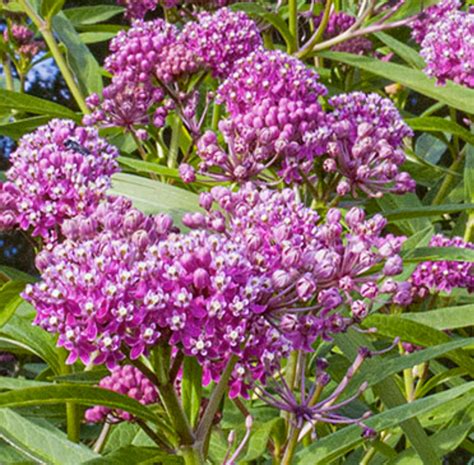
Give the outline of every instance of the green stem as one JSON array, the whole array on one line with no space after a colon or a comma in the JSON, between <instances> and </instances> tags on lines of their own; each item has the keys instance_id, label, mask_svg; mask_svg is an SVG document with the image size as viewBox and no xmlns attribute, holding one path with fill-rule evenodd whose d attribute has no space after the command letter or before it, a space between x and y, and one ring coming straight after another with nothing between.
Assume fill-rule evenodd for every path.
<instances>
[{"instance_id":1,"label":"green stem","mask_svg":"<svg viewBox=\"0 0 474 465\"><path fill-rule=\"evenodd\" d=\"M452 184L455 180L455 176L452 174L447 174L442 183L435 197L432 202L432 205L440 205L443 201L447 194L448 194ZM457 172L461 165L463 161L463 153L461 152L458 156L458 158L453 162L449 168L450 171Z\"/></svg>"},{"instance_id":2,"label":"green stem","mask_svg":"<svg viewBox=\"0 0 474 465\"><path fill-rule=\"evenodd\" d=\"M97 453L101 453L102 450L105 445L111 428L111 424L109 423L105 423L102 428L101 432L98 438L93 447L93 451Z\"/></svg>"},{"instance_id":3,"label":"green stem","mask_svg":"<svg viewBox=\"0 0 474 465\"><path fill-rule=\"evenodd\" d=\"M41 33L64 79L68 87L82 112L86 114L90 113L82 93L54 37L52 30L51 23L48 21L44 21L37 13L28 0L19 0L19 2L23 8L24 12L28 15Z\"/></svg>"},{"instance_id":4,"label":"green stem","mask_svg":"<svg viewBox=\"0 0 474 465\"><path fill-rule=\"evenodd\" d=\"M195 449L195 448L190 447L188 448L183 448L181 451L181 456L183 457L185 465L203 465L206 463L204 457L203 457L201 452Z\"/></svg>"},{"instance_id":5,"label":"green stem","mask_svg":"<svg viewBox=\"0 0 474 465\"><path fill-rule=\"evenodd\" d=\"M469 214L468 219L465 230L464 239L467 242L472 242L474 239L474 213L472 210Z\"/></svg>"},{"instance_id":6,"label":"green stem","mask_svg":"<svg viewBox=\"0 0 474 465\"><path fill-rule=\"evenodd\" d=\"M310 41L304 46L304 50L312 50L315 45L320 41L323 35L329 21L331 8L332 4L332 0L328 0L326 3L325 8L321 22L318 27L318 28L310 39Z\"/></svg>"},{"instance_id":7,"label":"green stem","mask_svg":"<svg viewBox=\"0 0 474 465\"><path fill-rule=\"evenodd\" d=\"M213 131L217 131L218 127L218 123L219 123L222 111L222 106L218 104L215 103L213 108L212 121L211 127Z\"/></svg>"},{"instance_id":8,"label":"green stem","mask_svg":"<svg viewBox=\"0 0 474 465\"><path fill-rule=\"evenodd\" d=\"M289 29L291 36L291 41L288 45L288 53L294 53L298 48L298 11L297 0L288 0L289 16Z\"/></svg>"},{"instance_id":9,"label":"green stem","mask_svg":"<svg viewBox=\"0 0 474 465\"><path fill-rule=\"evenodd\" d=\"M2 59L2 66L4 71L5 79L5 83L6 89L10 91L14 91L14 83L11 65L10 59L6 54Z\"/></svg>"},{"instance_id":10,"label":"green stem","mask_svg":"<svg viewBox=\"0 0 474 465\"><path fill-rule=\"evenodd\" d=\"M78 405L72 402L66 402L66 412L67 434L69 440L76 443L80 442L80 428L81 420L82 416L80 411ZM65 360L67 355L65 350L61 350L59 356L61 360L61 374L64 375L71 374L73 371L71 365L66 365Z\"/></svg>"},{"instance_id":11,"label":"green stem","mask_svg":"<svg viewBox=\"0 0 474 465\"><path fill-rule=\"evenodd\" d=\"M171 126L172 130L172 134L170 144L168 158L168 168L175 168L177 165L179 150L179 145L181 130L181 120L175 115L172 122Z\"/></svg>"},{"instance_id":12,"label":"green stem","mask_svg":"<svg viewBox=\"0 0 474 465\"><path fill-rule=\"evenodd\" d=\"M298 437L300 429L294 426L292 426L290 431L290 435L288 443L285 449L285 453L281 462L281 465L291 465L297 445L298 441Z\"/></svg>"}]
</instances>

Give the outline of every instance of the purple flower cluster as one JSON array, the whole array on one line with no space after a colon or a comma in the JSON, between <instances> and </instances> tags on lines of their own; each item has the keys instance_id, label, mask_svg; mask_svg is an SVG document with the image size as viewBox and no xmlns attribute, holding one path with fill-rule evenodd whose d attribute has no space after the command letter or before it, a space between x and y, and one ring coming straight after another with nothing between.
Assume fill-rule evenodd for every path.
<instances>
[{"instance_id":1,"label":"purple flower cluster","mask_svg":"<svg viewBox=\"0 0 474 465\"><path fill-rule=\"evenodd\" d=\"M186 43L200 60L212 71L213 75L219 78L225 78L231 73L234 63L241 58L245 57L261 46L263 42L255 22L242 12L233 12L227 8L222 8L213 13L203 12L198 15L197 21L188 23L182 32L186 38Z\"/></svg>"},{"instance_id":2,"label":"purple flower cluster","mask_svg":"<svg viewBox=\"0 0 474 465\"><path fill-rule=\"evenodd\" d=\"M140 370L130 365L122 366L118 366L113 369L110 375L102 379L99 383L99 387L128 396L144 405L152 404L158 402L158 394L154 385L143 374ZM116 423L122 421L133 421L133 416L129 413L122 410L115 410L102 406L96 406L85 411L85 420L92 423L99 423L105 421L112 423Z\"/></svg>"},{"instance_id":3,"label":"purple flower cluster","mask_svg":"<svg viewBox=\"0 0 474 465\"><path fill-rule=\"evenodd\" d=\"M400 172L399 168L405 160L402 144L403 138L411 136L412 132L402 119L396 108L391 101L376 94L365 94L360 92L339 95L330 99L329 103L334 108L330 118L330 125L332 134L328 146L328 157L323 164L323 169L328 173L333 175L338 195L344 196L350 192L355 196L359 190L371 197L380 197L385 192L404 193L415 189L415 183L408 173Z\"/></svg>"},{"instance_id":4,"label":"purple flower cluster","mask_svg":"<svg viewBox=\"0 0 474 465\"><path fill-rule=\"evenodd\" d=\"M52 120L49 124L41 127L34 132L23 137L20 141L17 150L11 154L11 167L6 174L8 181L3 184L0 191L0 225L7 228L17 224L23 230L32 229L33 236L40 236L47 241L53 241L57 239L60 226L64 221L81 213L87 214L93 210L104 196L111 183L111 175L119 169L116 160L119 151L98 136L96 129L77 127L74 122L66 120Z\"/></svg>"},{"instance_id":5,"label":"purple flower cluster","mask_svg":"<svg viewBox=\"0 0 474 465\"><path fill-rule=\"evenodd\" d=\"M421 44L422 49L420 53L426 62L425 72L428 76L436 78L439 84L444 84L448 79L470 88L474 88L474 12L455 11L446 16L429 29Z\"/></svg>"},{"instance_id":6,"label":"purple flower cluster","mask_svg":"<svg viewBox=\"0 0 474 465\"><path fill-rule=\"evenodd\" d=\"M474 292L474 264L470 262L446 261L432 261L420 263L416 268L410 279L413 295L423 299L431 292L436 293L441 292L450 293L455 288L465 288L470 292ZM430 247L455 247L461 249L474 249L474 244L466 241L459 237L448 238L440 234L436 234L430 242Z\"/></svg>"},{"instance_id":7,"label":"purple flower cluster","mask_svg":"<svg viewBox=\"0 0 474 465\"><path fill-rule=\"evenodd\" d=\"M211 132L206 132L198 144L198 153L202 161L200 170L218 179L229 179L242 182L254 176L278 160L281 162L280 174L286 182L302 180L301 172L308 173L312 167L314 158L322 153L324 146L318 137L310 138L304 136L309 132L328 132L323 125L325 117L324 112L318 102L318 97L326 93L325 87L318 83L318 74L307 67L297 59L278 51L268 51L261 49L236 63L233 73L229 77L218 89L218 102L225 104L229 116L221 122L219 127L227 144L228 153L218 145L216 135ZM218 173L212 171L219 167Z\"/></svg>"},{"instance_id":8,"label":"purple flower cluster","mask_svg":"<svg viewBox=\"0 0 474 465\"><path fill-rule=\"evenodd\" d=\"M436 4L431 6L419 14L415 21L411 22L412 36L413 40L419 44L421 44L428 33L436 24L447 16L461 7L461 3L460 0L443 0Z\"/></svg>"},{"instance_id":9,"label":"purple flower cluster","mask_svg":"<svg viewBox=\"0 0 474 465\"><path fill-rule=\"evenodd\" d=\"M131 202L122 198L115 198L101 204L94 213L86 216L79 216L63 224L64 241L50 250L44 250L37 256L36 263L43 281L25 289L24 298L35 306L37 312L35 323L50 332L59 334L58 345L65 347L70 354L67 363L73 363L79 358L85 363L106 364L110 369L125 358L124 347L129 351L132 359L139 357L151 345L155 344L162 334L157 325L167 295L162 291L149 288L149 260L158 250L156 244L167 235L172 226L172 220L164 215L149 218L131 206Z\"/></svg>"},{"instance_id":10,"label":"purple flower cluster","mask_svg":"<svg viewBox=\"0 0 474 465\"><path fill-rule=\"evenodd\" d=\"M330 15L328 23L323 35L324 40L328 40L340 35L352 26L355 22L356 18L344 12L334 12ZM373 48L372 42L368 39L364 37L356 37L331 47L332 50L337 51L363 55L372 50ZM315 18L314 23L315 28L319 27L322 18L322 14Z\"/></svg>"},{"instance_id":11,"label":"purple flower cluster","mask_svg":"<svg viewBox=\"0 0 474 465\"><path fill-rule=\"evenodd\" d=\"M158 4L158 0L118 0L118 4L123 5L126 9L125 17L129 19L143 19L148 12L152 11L156 8Z\"/></svg>"},{"instance_id":12,"label":"purple flower cluster","mask_svg":"<svg viewBox=\"0 0 474 465\"><path fill-rule=\"evenodd\" d=\"M7 44L11 44L20 55L30 60L37 55L40 50L44 48L44 42L34 39L34 32L25 25L17 23L13 23L9 28L5 28L3 32L3 37Z\"/></svg>"}]
</instances>

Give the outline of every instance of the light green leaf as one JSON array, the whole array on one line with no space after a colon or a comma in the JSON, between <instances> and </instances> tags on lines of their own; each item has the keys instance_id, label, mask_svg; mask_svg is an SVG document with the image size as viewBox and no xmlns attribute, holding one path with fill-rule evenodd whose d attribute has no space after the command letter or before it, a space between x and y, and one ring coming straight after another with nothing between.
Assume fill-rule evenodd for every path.
<instances>
[{"instance_id":1,"label":"light green leaf","mask_svg":"<svg viewBox=\"0 0 474 465\"><path fill-rule=\"evenodd\" d=\"M439 330L449 330L466 327L474 326L474 304L442 308L429 311L414 313L402 313L400 316L405 319L411 320L433 328Z\"/></svg>"},{"instance_id":2,"label":"light green leaf","mask_svg":"<svg viewBox=\"0 0 474 465\"><path fill-rule=\"evenodd\" d=\"M386 45L409 65L416 69L421 69L425 67L425 63L423 59L420 55L416 50L388 34L383 32L379 32L374 34L376 37Z\"/></svg>"},{"instance_id":3,"label":"light green leaf","mask_svg":"<svg viewBox=\"0 0 474 465\"><path fill-rule=\"evenodd\" d=\"M458 124L453 121L439 117L421 117L417 118L408 118L404 120L414 131L422 131L448 133L458 136L467 142L474 145L474 134L470 133L467 129Z\"/></svg>"},{"instance_id":4,"label":"light green leaf","mask_svg":"<svg viewBox=\"0 0 474 465\"><path fill-rule=\"evenodd\" d=\"M79 34L81 41L85 44L94 44L107 41L114 37L116 35L115 33L107 32L85 32Z\"/></svg>"},{"instance_id":5,"label":"light green leaf","mask_svg":"<svg viewBox=\"0 0 474 465\"><path fill-rule=\"evenodd\" d=\"M93 5L81 7L71 8L64 10L64 13L74 27L96 24L108 20L115 16L124 12L125 8L115 5Z\"/></svg>"},{"instance_id":6,"label":"light green leaf","mask_svg":"<svg viewBox=\"0 0 474 465\"><path fill-rule=\"evenodd\" d=\"M242 458L242 462L248 462L256 460L263 456L263 455L267 449L267 445L270 438L271 433L278 423L284 423L284 419L280 417L271 420L260 425L252 432L247 449L246 455Z\"/></svg>"},{"instance_id":7,"label":"light green leaf","mask_svg":"<svg viewBox=\"0 0 474 465\"><path fill-rule=\"evenodd\" d=\"M53 18L53 27L54 31L65 46L67 51L67 60L77 79L84 95L88 95L94 93L100 94L103 86L102 83L101 70L99 64L86 45L82 43L78 34L71 23L63 12Z\"/></svg>"},{"instance_id":8,"label":"light green leaf","mask_svg":"<svg viewBox=\"0 0 474 465\"><path fill-rule=\"evenodd\" d=\"M423 133L416 141L415 146L415 153L418 157L432 165L436 165L439 161L448 148L447 143L431 134L427 133Z\"/></svg>"},{"instance_id":9,"label":"light green leaf","mask_svg":"<svg viewBox=\"0 0 474 465\"><path fill-rule=\"evenodd\" d=\"M0 328L4 326L8 322L15 312L16 310L23 300L19 295L24 289L27 283L23 281L9 281L0 288Z\"/></svg>"},{"instance_id":10,"label":"light green leaf","mask_svg":"<svg viewBox=\"0 0 474 465\"><path fill-rule=\"evenodd\" d=\"M72 119L78 121L81 117L71 110L63 106L53 102L29 95L6 90L4 89L0 89L0 111L4 111L19 110L17 111L41 115L47 115L53 117Z\"/></svg>"},{"instance_id":11,"label":"light green leaf","mask_svg":"<svg viewBox=\"0 0 474 465\"><path fill-rule=\"evenodd\" d=\"M165 213L170 214L180 226L183 213L199 211L199 200L197 195L185 190L163 183L134 175L121 173L113 176L111 194L124 196L132 200L135 207L143 211L148 214Z\"/></svg>"},{"instance_id":12,"label":"light green leaf","mask_svg":"<svg viewBox=\"0 0 474 465\"><path fill-rule=\"evenodd\" d=\"M181 395L183 408L189 419L192 427L195 427L197 422L201 404L202 392L202 367L194 357L185 357L183 365L183 374L181 388Z\"/></svg>"},{"instance_id":13,"label":"light green leaf","mask_svg":"<svg viewBox=\"0 0 474 465\"><path fill-rule=\"evenodd\" d=\"M42 0L41 3L41 14L44 18L48 20L59 13L63 7L65 3L65 0Z\"/></svg>"},{"instance_id":14,"label":"light green leaf","mask_svg":"<svg viewBox=\"0 0 474 465\"><path fill-rule=\"evenodd\" d=\"M396 315L372 314L367 317L362 324L366 328L377 327L377 334L391 338L400 337L403 342L407 342L427 347L435 346L439 344L443 344L453 341L450 337L443 332L417 322L406 319ZM470 373L474 373L474 363L468 355L460 349L456 349L446 354L446 356L455 361L458 365L467 369Z\"/></svg>"},{"instance_id":15,"label":"light green leaf","mask_svg":"<svg viewBox=\"0 0 474 465\"><path fill-rule=\"evenodd\" d=\"M470 114L473 112L474 90L468 88L448 81L445 86L437 86L434 79L430 79L421 71L415 70L403 65L382 61L374 58L346 53L338 52L319 52L318 56L356 67L387 79L393 82L397 82L422 94L444 103L452 107Z\"/></svg>"},{"instance_id":16,"label":"light green leaf","mask_svg":"<svg viewBox=\"0 0 474 465\"><path fill-rule=\"evenodd\" d=\"M96 454L86 447L69 441L61 431L50 428L44 428L9 409L0 409L0 437L37 463L51 465L77 465L87 460L89 460L97 456Z\"/></svg>"},{"instance_id":17,"label":"light green leaf","mask_svg":"<svg viewBox=\"0 0 474 465\"><path fill-rule=\"evenodd\" d=\"M35 117L27 118L17 121L0 125L0 135L12 138L12 139L17 140L21 138L25 134L31 132L35 130L40 126L46 124L50 121L51 117L49 116L37 116Z\"/></svg>"},{"instance_id":18,"label":"light green leaf","mask_svg":"<svg viewBox=\"0 0 474 465\"><path fill-rule=\"evenodd\" d=\"M185 463L181 457L174 455L170 455L156 448L146 447L138 447L130 445L119 449L110 453L103 457L93 459L83 463L82 465L121 465L125 464L130 465L180 465Z\"/></svg>"},{"instance_id":19,"label":"light green leaf","mask_svg":"<svg viewBox=\"0 0 474 465\"><path fill-rule=\"evenodd\" d=\"M129 397L112 391L87 385L68 384L61 384L59 385L51 385L47 387L34 387L0 393L0 407L20 407L63 403L68 402L89 406L100 405L114 409L119 409L124 410L142 419L161 426L165 425L163 421L158 416L154 414L152 410Z\"/></svg>"},{"instance_id":20,"label":"light green leaf","mask_svg":"<svg viewBox=\"0 0 474 465\"><path fill-rule=\"evenodd\" d=\"M365 421L366 425L378 432L395 427L405 420L427 413L444 404L465 394L474 392L474 382L469 382L461 386L406 404L391 409L376 415ZM303 449L299 451L296 455L295 465L327 465L351 450L362 442L360 426L350 426L341 429L334 433L322 438Z\"/></svg>"},{"instance_id":21,"label":"light green leaf","mask_svg":"<svg viewBox=\"0 0 474 465\"><path fill-rule=\"evenodd\" d=\"M42 386L44 387L50 385L50 383L43 382L25 379L23 378L15 378L4 376L0 376L0 390L11 390L22 389L30 387L38 387Z\"/></svg>"},{"instance_id":22,"label":"light green leaf","mask_svg":"<svg viewBox=\"0 0 474 465\"><path fill-rule=\"evenodd\" d=\"M451 261L470 262L474 262L474 250L468 249L464 249L453 247L421 247L413 250L409 258L405 258L407 263L416 263L424 261Z\"/></svg>"},{"instance_id":23,"label":"light green leaf","mask_svg":"<svg viewBox=\"0 0 474 465\"><path fill-rule=\"evenodd\" d=\"M33 283L34 282L38 280L34 277L24 272L11 267L5 266L0 266L0 272L1 274L6 276L7 277L11 280L21 280L21 281Z\"/></svg>"},{"instance_id":24,"label":"light green leaf","mask_svg":"<svg viewBox=\"0 0 474 465\"><path fill-rule=\"evenodd\" d=\"M445 204L433 206L423 206L411 208L406 208L383 212L383 216L390 221L396 221L413 218L419 218L439 216L447 214L456 213L469 210L474 209L474 203L467 204Z\"/></svg>"}]
</instances>

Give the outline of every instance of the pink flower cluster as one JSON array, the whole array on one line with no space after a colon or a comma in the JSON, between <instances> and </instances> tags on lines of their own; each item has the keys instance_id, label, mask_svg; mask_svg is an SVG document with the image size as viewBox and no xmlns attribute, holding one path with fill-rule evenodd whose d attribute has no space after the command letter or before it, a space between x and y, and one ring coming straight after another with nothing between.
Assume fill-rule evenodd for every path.
<instances>
[{"instance_id":1,"label":"pink flower cluster","mask_svg":"<svg viewBox=\"0 0 474 465\"><path fill-rule=\"evenodd\" d=\"M356 18L344 12L334 12L330 15L328 23L323 35L324 40L328 40L340 35L352 26L355 22ZM332 50L337 51L363 55L372 50L373 48L372 42L368 39L364 37L356 37L331 47ZM319 26L322 18L322 14L313 19L315 28Z\"/></svg>"},{"instance_id":2,"label":"pink flower cluster","mask_svg":"<svg viewBox=\"0 0 474 465\"><path fill-rule=\"evenodd\" d=\"M159 2L158 0L118 0L118 4L123 5L126 9L125 17L129 19L143 19L148 12L154 10L157 6Z\"/></svg>"},{"instance_id":3,"label":"pink flower cluster","mask_svg":"<svg viewBox=\"0 0 474 465\"><path fill-rule=\"evenodd\" d=\"M336 190L339 195L344 196L350 192L353 196L357 196L357 191L361 191L371 197L381 197L385 192L402 193L414 190L415 182L408 173L400 172L399 167L406 161L402 146L403 138L411 136L412 132L402 119L395 106L391 101L376 94L365 94L361 92L338 95L328 100L333 109L330 119L331 137L328 146L328 157L323 164L323 170L332 175L337 184Z\"/></svg>"},{"instance_id":4,"label":"pink flower cluster","mask_svg":"<svg viewBox=\"0 0 474 465\"><path fill-rule=\"evenodd\" d=\"M412 37L418 44L421 44L431 28L435 26L439 21L443 19L451 13L459 9L461 6L460 0L443 0L438 3L429 7L421 12L416 19L416 20L411 23Z\"/></svg>"},{"instance_id":5,"label":"pink flower cluster","mask_svg":"<svg viewBox=\"0 0 474 465\"><path fill-rule=\"evenodd\" d=\"M158 402L158 395L155 386L143 374L140 370L130 365L126 365L122 367L118 366L113 369L110 375L102 379L99 384L99 387L128 396L144 405L152 404ZM92 423L99 423L105 421L112 423L116 423L122 421L133 421L133 416L129 413L122 410L115 410L102 406L96 406L85 411L85 420Z\"/></svg>"},{"instance_id":6,"label":"pink flower cluster","mask_svg":"<svg viewBox=\"0 0 474 465\"><path fill-rule=\"evenodd\" d=\"M99 137L95 129L76 126L74 122L66 120L52 120L49 124L39 128L34 132L23 137L20 141L17 149L11 155L11 168L6 172L7 181L0 188L0 225L2 229L17 225L24 230L32 229L33 236L40 236L47 241L57 240L60 226L64 221L81 213L87 214L93 210L104 196L111 183L111 175L119 169L116 160L118 150Z\"/></svg>"},{"instance_id":7,"label":"pink flower cluster","mask_svg":"<svg viewBox=\"0 0 474 465\"><path fill-rule=\"evenodd\" d=\"M261 49L236 63L233 73L229 77L218 89L218 102L226 105L228 117L220 123L219 127L227 144L227 151L218 145L216 135L211 132L206 132L198 144L198 153L202 161L200 168L203 173L210 174L217 179L229 179L241 182L246 181L277 161L281 162L280 174L286 182L302 180L301 172L307 173L311 170L315 156L321 154L324 147L319 138L309 139L304 135L308 132L317 131L327 132L323 125L325 117L317 98L326 93L325 87L318 83L319 76L298 60L279 51L268 51Z\"/></svg>"},{"instance_id":8,"label":"pink flower cluster","mask_svg":"<svg viewBox=\"0 0 474 465\"><path fill-rule=\"evenodd\" d=\"M67 363L74 363L79 357L83 363L106 364L110 369L125 358L124 345L130 352L130 357L136 359L151 345L155 344L162 334L157 324L162 307L167 297L163 291L150 289L148 282L149 257L157 253L157 242L167 235L172 226L172 220L164 215L149 218L131 206L131 202L122 198L115 198L101 204L94 213L86 216L78 216L63 225L64 241L50 250L44 250L37 256L36 263L43 281L25 289L24 298L35 306L37 312L35 323L50 332L59 334L58 345L66 348L70 354Z\"/></svg>"},{"instance_id":9,"label":"pink flower cluster","mask_svg":"<svg viewBox=\"0 0 474 465\"><path fill-rule=\"evenodd\" d=\"M11 44L18 53L30 60L40 52L45 46L43 41L34 39L34 32L25 25L17 23L13 23L9 28L5 28L3 32L3 37L7 44Z\"/></svg>"},{"instance_id":10,"label":"pink flower cluster","mask_svg":"<svg viewBox=\"0 0 474 465\"><path fill-rule=\"evenodd\" d=\"M436 78L439 84L443 84L448 80L452 80L457 83L466 86L470 88L474 88L474 12L454 11L443 18L429 29L421 44L422 49L420 53L426 62L425 72L428 76Z\"/></svg>"},{"instance_id":11,"label":"pink flower cluster","mask_svg":"<svg viewBox=\"0 0 474 465\"><path fill-rule=\"evenodd\" d=\"M413 295L420 298L425 298L430 292L435 293L444 292L450 294L454 288L465 288L470 292L474 292L474 264L470 262L448 261L431 261L420 263L417 267L410 279ZM459 237L448 238L440 234L436 234L430 242L430 247L455 247L459 249L474 249L474 244L466 241Z\"/></svg>"},{"instance_id":12,"label":"pink flower cluster","mask_svg":"<svg viewBox=\"0 0 474 465\"><path fill-rule=\"evenodd\" d=\"M255 22L242 12L233 12L227 8L222 8L213 13L203 12L198 15L196 22L187 23L183 31L186 43L200 60L211 70L214 76L221 78L229 76L235 62L241 58L245 57L261 46L263 42Z\"/></svg>"}]
</instances>

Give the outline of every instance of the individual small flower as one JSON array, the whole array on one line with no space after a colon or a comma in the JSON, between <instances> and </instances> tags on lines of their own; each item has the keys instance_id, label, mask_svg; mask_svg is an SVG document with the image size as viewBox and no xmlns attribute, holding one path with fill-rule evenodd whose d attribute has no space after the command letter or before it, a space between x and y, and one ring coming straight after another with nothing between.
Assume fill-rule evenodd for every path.
<instances>
[{"instance_id":1,"label":"individual small flower","mask_svg":"<svg viewBox=\"0 0 474 465\"><path fill-rule=\"evenodd\" d=\"M180 165L179 169L179 173L181 178L186 184L194 182L196 180L196 176L194 168L190 165L184 163Z\"/></svg>"},{"instance_id":2,"label":"individual small flower","mask_svg":"<svg viewBox=\"0 0 474 465\"><path fill-rule=\"evenodd\" d=\"M339 183L336 188L338 195L343 196L350 192L355 196L360 191L371 197L381 197L385 192L402 193L415 189L415 183L408 173L400 172L399 168L405 162L405 155L402 149L403 139L412 135L412 131L403 121L397 109L391 101L376 94L365 94L361 92L354 92L333 97L328 101L333 108L329 123L332 133L327 146L329 157L323 163L323 170Z\"/></svg>"},{"instance_id":3,"label":"individual small flower","mask_svg":"<svg viewBox=\"0 0 474 465\"><path fill-rule=\"evenodd\" d=\"M130 365L118 366L114 368L109 376L103 378L99 383L99 387L128 396L144 405L152 404L158 402L158 394L156 388L149 379L145 377L141 371ZM85 420L91 423L98 423L106 421L110 423L117 423L123 421L133 421L133 416L129 413L123 410L115 410L102 406L96 406L85 411Z\"/></svg>"},{"instance_id":4,"label":"individual small flower","mask_svg":"<svg viewBox=\"0 0 474 465\"><path fill-rule=\"evenodd\" d=\"M424 298L430 293L435 293L444 292L450 294L454 288L463 288L470 292L474 292L474 264L470 262L450 261L442 260L444 261L432 261L420 263L416 268L410 279L413 294L418 297ZM474 244L470 242L465 242L462 238L458 237L449 238L437 233L431 240L429 245L432 247L455 247L459 249L474 249Z\"/></svg>"},{"instance_id":5,"label":"individual small flower","mask_svg":"<svg viewBox=\"0 0 474 465\"><path fill-rule=\"evenodd\" d=\"M412 38L419 44L421 44L428 33L431 29L436 27L437 23L454 11L458 10L461 6L461 2L458 0L443 0L438 3L427 8L419 13L415 21L412 22L410 26L412 30Z\"/></svg>"},{"instance_id":6,"label":"individual small flower","mask_svg":"<svg viewBox=\"0 0 474 465\"><path fill-rule=\"evenodd\" d=\"M352 26L355 22L356 18L344 12L334 12L330 15L328 23L323 35L324 40L328 40L340 35ZM368 39L364 37L356 37L349 40L347 40L331 47L332 50L337 51L363 55L372 50L373 48L372 42ZM316 29L319 25L322 18L322 14L315 18L314 23Z\"/></svg>"},{"instance_id":7,"label":"individual small flower","mask_svg":"<svg viewBox=\"0 0 474 465\"><path fill-rule=\"evenodd\" d=\"M434 77L440 85L450 80L470 88L474 88L474 12L454 11L439 21L428 31L421 44L421 55L425 60L426 64L425 73L430 77Z\"/></svg>"},{"instance_id":8,"label":"individual small flower","mask_svg":"<svg viewBox=\"0 0 474 465\"><path fill-rule=\"evenodd\" d=\"M214 13L204 12L199 14L196 22L191 22L186 25L183 31L187 44L205 65L210 68L214 76L221 78L229 76L236 61L248 55L263 44L257 25L244 12L234 12L227 8L221 8Z\"/></svg>"},{"instance_id":9,"label":"individual small flower","mask_svg":"<svg viewBox=\"0 0 474 465\"><path fill-rule=\"evenodd\" d=\"M172 228L172 220L165 215L150 217L133 208L130 201L123 198L111 198L97 206L95 211L87 215L79 215L64 223L62 230L65 240L51 248L43 250L36 258L36 265L41 274L41 282L26 288L23 295L36 309L35 323L47 331L58 335L58 345L63 347L70 353L66 363L72 364L79 358L84 363L106 364L110 369L125 358L124 347L134 360L160 339L162 332L156 322L168 296L155 290L147 274L150 266L147 260L148 254L156 253L156 244L167 235Z\"/></svg>"},{"instance_id":10,"label":"individual small flower","mask_svg":"<svg viewBox=\"0 0 474 465\"><path fill-rule=\"evenodd\" d=\"M118 0L118 4L123 5L126 9L125 16L129 19L143 19L148 12L152 11L156 8L158 4L158 0Z\"/></svg>"},{"instance_id":11,"label":"individual small flower","mask_svg":"<svg viewBox=\"0 0 474 465\"><path fill-rule=\"evenodd\" d=\"M22 56L30 60L40 52L45 46L43 41L34 39L34 32L25 25L18 23L12 23L10 27L4 29L3 34L4 40L9 44L13 46L14 50Z\"/></svg>"},{"instance_id":12,"label":"individual small flower","mask_svg":"<svg viewBox=\"0 0 474 465\"><path fill-rule=\"evenodd\" d=\"M206 132L198 143L198 153L202 160L201 171L219 180L228 179L242 183L254 177L273 164L277 164L281 167L278 173L287 182L302 182L302 173L308 175L313 166L314 159L324 151L325 145L322 141L328 131L324 125L325 115L317 99L327 91L318 81L318 75L295 58L278 51L268 51L261 49L236 63L234 71L218 90L218 101L226 106L228 116L219 126L227 146L226 150L218 144L217 136L211 132ZM315 135L311 138L306 136L309 131Z\"/></svg>"},{"instance_id":13,"label":"individual small flower","mask_svg":"<svg viewBox=\"0 0 474 465\"><path fill-rule=\"evenodd\" d=\"M15 221L22 230L32 229L33 236L40 236L47 241L53 241L57 239L60 227L64 221L81 213L87 214L96 208L111 184L111 176L119 169L116 160L119 151L98 136L97 130L77 126L71 120L52 120L49 124L39 128L34 132L23 137L10 158L12 165L6 174L7 181L2 185L0 199L1 222L4 226L13 225L12 217L15 212Z\"/></svg>"}]
</instances>

